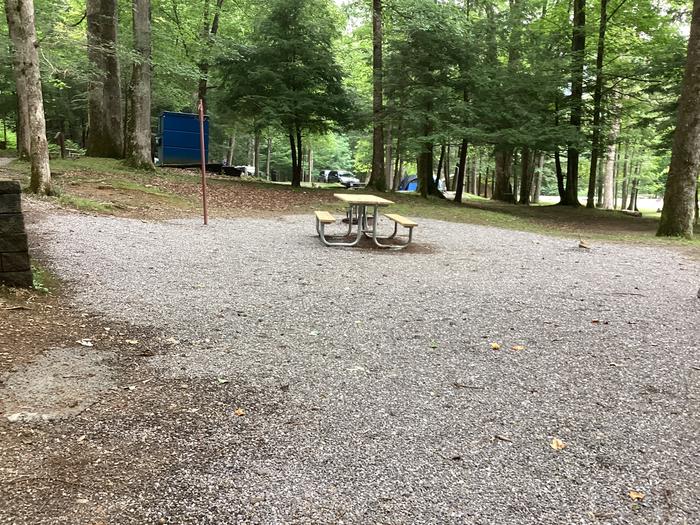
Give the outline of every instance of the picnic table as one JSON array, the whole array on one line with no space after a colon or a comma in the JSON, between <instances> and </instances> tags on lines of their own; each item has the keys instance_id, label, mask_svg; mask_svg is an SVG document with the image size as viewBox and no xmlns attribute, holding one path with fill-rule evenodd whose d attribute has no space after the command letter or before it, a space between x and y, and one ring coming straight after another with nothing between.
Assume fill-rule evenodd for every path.
<instances>
[{"instance_id":1,"label":"picnic table","mask_svg":"<svg viewBox=\"0 0 700 525\"><path fill-rule=\"evenodd\" d=\"M322 243L327 246L356 246L364 236L371 238L378 247L396 249L402 249L411 242L413 229L418 224L412 220L397 214L385 214L384 216L394 223L394 230L392 234L386 237L380 237L377 230L379 219L379 208L389 206L395 202L374 195L350 193L338 193L333 196L346 204L346 211L347 229L346 233L340 236L327 236L325 230L325 225L336 223L336 218L327 211L316 211L316 229ZM389 244L379 242L396 238L399 224L408 229L408 237L404 242ZM328 240L334 237L352 237L354 224L356 225L355 240Z\"/></svg>"}]
</instances>

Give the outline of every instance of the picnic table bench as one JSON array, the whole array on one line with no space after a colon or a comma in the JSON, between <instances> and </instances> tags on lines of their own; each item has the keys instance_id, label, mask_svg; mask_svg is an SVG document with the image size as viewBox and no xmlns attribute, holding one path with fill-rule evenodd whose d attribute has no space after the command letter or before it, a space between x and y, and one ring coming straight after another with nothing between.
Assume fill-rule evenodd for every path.
<instances>
[{"instance_id":1,"label":"picnic table bench","mask_svg":"<svg viewBox=\"0 0 700 525\"><path fill-rule=\"evenodd\" d=\"M413 228L419 225L414 220L392 213L383 215L394 223L394 229L392 234L386 237L379 237L377 230L379 219L378 208L394 204L394 202L377 196L361 194L334 194L334 197L347 204L346 214L347 230L343 235L330 236L326 234L325 227L336 222L336 218L330 213L326 211L315 211L316 230L322 243L327 246L356 246L364 236L371 238L378 247L398 250L406 247L412 240ZM407 239L402 242L389 244L381 241L386 241L396 238L399 224L408 230ZM353 225L357 226L354 240L329 240L340 237L351 237Z\"/></svg>"}]
</instances>

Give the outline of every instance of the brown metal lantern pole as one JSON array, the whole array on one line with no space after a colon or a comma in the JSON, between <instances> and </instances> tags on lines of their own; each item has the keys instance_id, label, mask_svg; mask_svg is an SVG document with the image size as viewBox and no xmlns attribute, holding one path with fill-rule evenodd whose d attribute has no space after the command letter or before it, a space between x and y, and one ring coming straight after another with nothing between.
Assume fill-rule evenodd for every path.
<instances>
[{"instance_id":1,"label":"brown metal lantern pole","mask_svg":"<svg viewBox=\"0 0 700 525\"><path fill-rule=\"evenodd\" d=\"M198 104L200 128L200 141L201 163L201 177L202 191L203 213L203 220L204 226L208 224L207 196L206 177L206 162L205 149L204 126L204 105L202 100L200 99Z\"/></svg>"}]
</instances>

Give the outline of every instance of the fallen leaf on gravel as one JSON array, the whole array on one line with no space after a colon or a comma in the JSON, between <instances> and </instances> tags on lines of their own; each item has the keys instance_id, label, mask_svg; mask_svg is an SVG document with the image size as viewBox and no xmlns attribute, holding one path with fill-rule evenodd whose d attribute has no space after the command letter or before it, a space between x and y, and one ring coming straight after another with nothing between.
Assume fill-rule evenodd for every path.
<instances>
[{"instance_id":1,"label":"fallen leaf on gravel","mask_svg":"<svg viewBox=\"0 0 700 525\"><path fill-rule=\"evenodd\" d=\"M599 324L600 322L601 321L597 319L594 319L590 321L592 322L590 323L595 324Z\"/></svg>"},{"instance_id":2,"label":"fallen leaf on gravel","mask_svg":"<svg viewBox=\"0 0 700 525\"><path fill-rule=\"evenodd\" d=\"M130 386L125 387L125 389L132 391L136 389L136 386L132 385L128 385Z\"/></svg>"},{"instance_id":3,"label":"fallen leaf on gravel","mask_svg":"<svg viewBox=\"0 0 700 525\"><path fill-rule=\"evenodd\" d=\"M234 415L238 417L242 417L242 416L246 415L246 411L242 408L238 408L234 411Z\"/></svg>"},{"instance_id":4,"label":"fallen leaf on gravel","mask_svg":"<svg viewBox=\"0 0 700 525\"><path fill-rule=\"evenodd\" d=\"M645 496L645 493L638 491L631 490L628 494L630 498L634 501L640 501L644 500Z\"/></svg>"},{"instance_id":5,"label":"fallen leaf on gravel","mask_svg":"<svg viewBox=\"0 0 700 525\"><path fill-rule=\"evenodd\" d=\"M181 342L173 337L169 337L171 338L166 339L166 342L172 344L172 345L176 345L180 343Z\"/></svg>"},{"instance_id":6,"label":"fallen leaf on gravel","mask_svg":"<svg viewBox=\"0 0 700 525\"><path fill-rule=\"evenodd\" d=\"M585 240L580 240L579 243L579 248L588 249L590 249L590 247Z\"/></svg>"},{"instance_id":7,"label":"fallen leaf on gravel","mask_svg":"<svg viewBox=\"0 0 700 525\"><path fill-rule=\"evenodd\" d=\"M76 503L81 504L85 504L89 502L89 500L87 499L81 498L76 500Z\"/></svg>"},{"instance_id":8,"label":"fallen leaf on gravel","mask_svg":"<svg viewBox=\"0 0 700 525\"><path fill-rule=\"evenodd\" d=\"M513 347L512 345L512 350L519 351L525 350L526 347L523 345L514 345Z\"/></svg>"},{"instance_id":9,"label":"fallen leaf on gravel","mask_svg":"<svg viewBox=\"0 0 700 525\"><path fill-rule=\"evenodd\" d=\"M220 384L224 384L229 383L229 380L227 379L221 378L217 378L218 383Z\"/></svg>"},{"instance_id":10,"label":"fallen leaf on gravel","mask_svg":"<svg viewBox=\"0 0 700 525\"><path fill-rule=\"evenodd\" d=\"M512 440L509 438L508 437L496 434L494 437L497 441L498 440L506 442L511 442L512 444Z\"/></svg>"},{"instance_id":11,"label":"fallen leaf on gravel","mask_svg":"<svg viewBox=\"0 0 700 525\"><path fill-rule=\"evenodd\" d=\"M550 446L555 450L560 451L558 450L562 450L567 447L567 444L565 443L561 440L557 438L553 438L551 442L550 441Z\"/></svg>"},{"instance_id":12,"label":"fallen leaf on gravel","mask_svg":"<svg viewBox=\"0 0 700 525\"><path fill-rule=\"evenodd\" d=\"M126 343L132 345L137 345L139 344L138 340L130 339L125 340Z\"/></svg>"},{"instance_id":13,"label":"fallen leaf on gravel","mask_svg":"<svg viewBox=\"0 0 700 525\"><path fill-rule=\"evenodd\" d=\"M434 341L433 340L430 344L430 348L434 349L438 348L438 344Z\"/></svg>"},{"instance_id":14,"label":"fallen leaf on gravel","mask_svg":"<svg viewBox=\"0 0 700 525\"><path fill-rule=\"evenodd\" d=\"M84 439L85 441L86 435L81 435L78 439L77 437L77 442L82 442Z\"/></svg>"},{"instance_id":15,"label":"fallen leaf on gravel","mask_svg":"<svg viewBox=\"0 0 700 525\"><path fill-rule=\"evenodd\" d=\"M315 330L313 330L309 332L309 335L314 336L318 336L319 334L319 332Z\"/></svg>"},{"instance_id":16,"label":"fallen leaf on gravel","mask_svg":"<svg viewBox=\"0 0 700 525\"><path fill-rule=\"evenodd\" d=\"M84 339L76 341L79 344L86 347L92 347L93 345L92 341L89 339Z\"/></svg>"},{"instance_id":17,"label":"fallen leaf on gravel","mask_svg":"<svg viewBox=\"0 0 700 525\"><path fill-rule=\"evenodd\" d=\"M496 342L491 342L490 345L491 349L495 350L499 350L501 347L501 345L500 344Z\"/></svg>"}]
</instances>

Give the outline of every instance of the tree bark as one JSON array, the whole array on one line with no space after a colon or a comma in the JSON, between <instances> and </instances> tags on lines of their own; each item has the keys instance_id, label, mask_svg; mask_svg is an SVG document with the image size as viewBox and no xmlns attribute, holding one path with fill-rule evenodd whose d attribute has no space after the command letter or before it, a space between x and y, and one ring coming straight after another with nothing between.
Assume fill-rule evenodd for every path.
<instances>
[{"instance_id":1,"label":"tree bark","mask_svg":"<svg viewBox=\"0 0 700 525\"><path fill-rule=\"evenodd\" d=\"M39 42L36 35L33 0L6 0L5 7L8 24L11 29L15 58L17 80L16 84L18 92L22 92L26 102L29 127L24 131L30 135L30 151L31 169L30 188L31 192L49 195L52 190L48 146L46 135L43 101L38 52Z\"/></svg>"},{"instance_id":2,"label":"tree bark","mask_svg":"<svg viewBox=\"0 0 700 525\"><path fill-rule=\"evenodd\" d=\"M420 187L420 192L422 197L427 198L430 193L431 195L431 187L434 186L433 177L433 143L427 143L422 145L417 161L417 171Z\"/></svg>"},{"instance_id":3,"label":"tree bark","mask_svg":"<svg viewBox=\"0 0 700 525\"><path fill-rule=\"evenodd\" d=\"M233 133L229 138L228 148L227 155L227 164L228 166L232 166L234 162L234 153L236 141L236 137Z\"/></svg>"},{"instance_id":4,"label":"tree bark","mask_svg":"<svg viewBox=\"0 0 700 525\"><path fill-rule=\"evenodd\" d=\"M492 199L507 202L513 202L513 195L508 190L508 186L511 176L513 153L513 147L496 147L495 154L495 172L494 176L495 182Z\"/></svg>"},{"instance_id":5,"label":"tree bark","mask_svg":"<svg viewBox=\"0 0 700 525\"><path fill-rule=\"evenodd\" d=\"M521 183L519 203L525 205L529 205L531 196L532 186L532 181L534 174L534 158L533 154L527 146L522 149L521 158Z\"/></svg>"},{"instance_id":6,"label":"tree bark","mask_svg":"<svg viewBox=\"0 0 700 525\"><path fill-rule=\"evenodd\" d=\"M607 0L600 0L600 14L599 31L597 47L596 66L596 75L593 100L594 109L593 120L593 129L588 191L586 208L595 208L595 197L598 162L601 152L601 125L603 78L603 67L605 38L607 23Z\"/></svg>"},{"instance_id":7,"label":"tree bark","mask_svg":"<svg viewBox=\"0 0 700 525\"><path fill-rule=\"evenodd\" d=\"M293 170L292 187L300 187L302 179L303 171L303 160L302 137L302 133L301 129L297 125L296 130L296 160L293 154L293 162L295 165ZM294 139L292 136L292 142Z\"/></svg>"},{"instance_id":8,"label":"tree bark","mask_svg":"<svg viewBox=\"0 0 700 525\"><path fill-rule=\"evenodd\" d=\"M606 150L603 183L603 198L602 207L609 210L614 209L615 201L614 180L617 150L617 142L620 131L620 112L613 108L614 113L612 119L611 129Z\"/></svg>"},{"instance_id":9,"label":"tree bark","mask_svg":"<svg viewBox=\"0 0 700 525\"><path fill-rule=\"evenodd\" d=\"M260 153L260 132L255 130L254 137L254 147L253 145L254 153L254 160L253 164L254 168L254 177L259 177Z\"/></svg>"},{"instance_id":10,"label":"tree bark","mask_svg":"<svg viewBox=\"0 0 700 525\"><path fill-rule=\"evenodd\" d=\"M463 198L464 182L466 166L468 143L467 139L463 137L459 150L459 156L456 179L454 183L455 189L455 202L461 203Z\"/></svg>"},{"instance_id":11,"label":"tree bark","mask_svg":"<svg viewBox=\"0 0 700 525\"><path fill-rule=\"evenodd\" d=\"M385 146L386 150L385 171L385 188L389 190L392 186L393 176L393 144L392 131L391 126L386 126L386 135Z\"/></svg>"},{"instance_id":12,"label":"tree bark","mask_svg":"<svg viewBox=\"0 0 700 525\"><path fill-rule=\"evenodd\" d=\"M585 0L574 0L574 6L571 66L571 83L572 87L570 117L570 125L580 134L581 128L583 105L583 81L585 57ZM579 153L578 145L574 142L569 144L567 150L567 172L565 194L565 198L560 204L577 207L581 205L578 199Z\"/></svg>"},{"instance_id":13,"label":"tree bark","mask_svg":"<svg viewBox=\"0 0 700 525\"><path fill-rule=\"evenodd\" d=\"M116 0L87 0L87 29L88 59L95 69L88 86L88 127L87 154L91 156L117 158L123 157L124 149L123 139L122 100L120 81L120 68L117 50L118 13Z\"/></svg>"},{"instance_id":14,"label":"tree bark","mask_svg":"<svg viewBox=\"0 0 700 525\"><path fill-rule=\"evenodd\" d=\"M470 193L478 196L478 188L477 181L479 170L479 152L478 148L474 147L472 149L473 154L470 169Z\"/></svg>"},{"instance_id":15,"label":"tree bark","mask_svg":"<svg viewBox=\"0 0 700 525\"><path fill-rule=\"evenodd\" d=\"M266 178L269 182L271 173L270 172L271 161L272 141L271 137L268 136L267 140L266 159Z\"/></svg>"},{"instance_id":16,"label":"tree bark","mask_svg":"<svg viewBox=\"0 0 700 525\"><path fill-rule=\"evenodd\" d=\"M288 136L290 143L290 150L292 166L292 181L291 183L294 188L294 186L299 187L300 185L300 177L297 173L298 163L297 165L296 143L293 129L292 131L291 129ZM294 184L296 179L296 185Z\"/></svg>"},{"instance_id":17,"label":"tree bark","mask_svg":"<svg viewBox=\"0 0 700 525\"><path fill-rule=\"evenodd\" d=\"M536 155L536 163L537 169L535 175L535 179L533 191L532 196L532 203L537 205L540 201L540 197L543 177L544 167L544 154L538 151Z\"/></svg>"},{"instance_id":18,"label":"tree bark","mask_svg":"<svg viewBox=\"0 0 700 525\"><path fill-rule=\"evenodd\" d=\"M131 117L129 121L129 137L127 143L127 161L135 168L153 170L154 168L151 156L151 37L151 13L150 0L133 0L132 8L133 18L133 37L135 58L132 71L131 88Z\"/></svg>"},{"instance_id":19,"label":"tree bark","mask_svg":"<svg viewBox=\"0 0 700 525\"><path fill-rule=\"evenodd\" d=\"M13 68L15 79L17 103L16 140L17 153L19 158L25 160L29 159L31 144L31 134L29 130L29 116L25 88L18 86L21 81L19 74L19 62L20 58L17 50L15 49L13 55ZM11 27L9 31L11 40L14 40ZM9 18L8 20L8 29L9 27Z\"/></svg>"},{"instance_id":20,"label":"tree bark","mask_svg":"<svg viewBox=\"0 0 700 525\"><path fill-rule=\"evenodd\" d=\"M437 175L435 181L437 187L439 188L439 183L442 172L446 149L445 144L442 144L441 146L439 159L438 163L437 170L436 169Z\"/></svg>"},{"instance_id":21,"label":"tree bark","mask_svg":"<svg viewBox=\"0 0 700 525\"><path fill-rule=\"evenodd\" d=\"M678 111L678 119L675 132L669 173L664 196L664 204L657 234L661 236L675 236L692 237L693 232L695 208L694 201L700 164L700 0L694 0L686 65Z\"/></svg>"},{"instance_id":22,"label":"tree bark","mask_svg":"<svg viewBox=\"0 0 700 525\"><path fill-rule=\"evenodd\" d=\"M621 193L622 191L621 200L621 209L625 210L627 206L627 202L629 189L630 171L631 160L631 156L634 151L630 152L630 146L626 144L623 165L623 175Z\"/></svg>"},{"instance_id":23,"label":"tree bark","mask_svg":"<svg viewBox=\"0 0 700 525\"><path fill-rule=\"evenodd\" d=\"M312 178L312 175L314 167L314 161L313 150L311 146L311 144L309 144L308 149L308 182L311 182Z\"/></svg>"},{"instance_id":24,"label":"tree bark","mask_svg":"<svg viewBox=\"0 0 700 525\"><path fill-rule=\"evenodd\" d=\"M451 146L448 141L447 145L445 161L444 166L444 177L446 189L451 191L452 189L450 177L450 166Z\"/></svg>"},{"instance_id":25,"label":"tree bark","mask_svg":"<svg viewBox=\"0 0 700 525\"><path fill-rule=\"evenodd\" d=\"M382 38L382 0L373 0L372 7L373 51L373 61L372 65L373 79L373 137L372 166L370 178L368 182L367 187L380 191L386 191L384 165L383 99Z\"/></svg>"},{"instance_id":26,"label":"tree bark","mask_svg":"<svg viewBox=\"0 0 700 525\"><path fill-rule=\"evenodd\" d=\"M399 124L397 136L395 159L394 171L393 176L392 187L391 185L393 191L397 191L399 188L402 175L401 171L402 166L401 137L401 128Z\"/></svg>"},{"instance_id":27,"label":"tree bark","mask_svg":"<svg viewBox=\"0 0 700 525\"><path fill-rule=\"evenodd\" d=\"M203 42L203 54L200 58L198 66L200 73L200 77L198 82L197 99L202 101L206 115L207 107L208 80L210 65L208 56L211 51L216 36L218 32L220 16L221 11L224 0L217 0L213 19L210 27L209 22L209 10L210 0L204 0L203 21L201 37Z\"/></svg>"}]
</instances>

